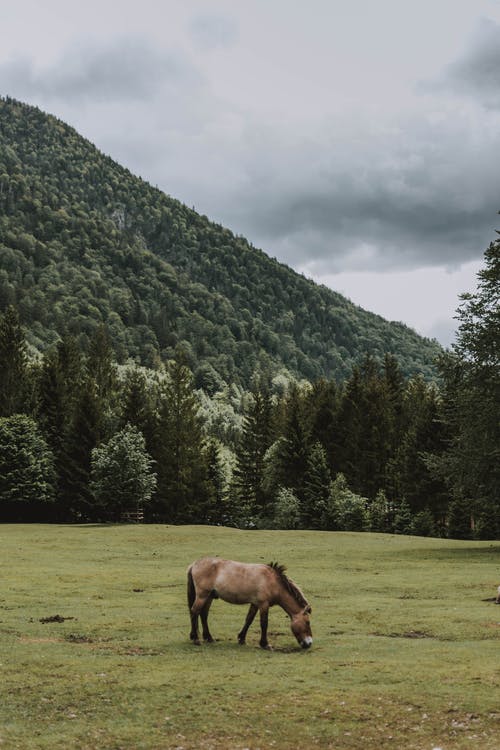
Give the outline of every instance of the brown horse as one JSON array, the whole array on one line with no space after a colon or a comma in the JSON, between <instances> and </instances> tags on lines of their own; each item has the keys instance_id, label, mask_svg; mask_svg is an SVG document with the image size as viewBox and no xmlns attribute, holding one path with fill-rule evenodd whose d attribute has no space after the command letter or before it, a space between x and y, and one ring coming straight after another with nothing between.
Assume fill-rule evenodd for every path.
<instances>
[{"instance_id":1,"label":"brown horse","mask_svg":"<svg viewBox=\"0 0 500 750\"><path fill-rule=\"evenodd\" d=\"M221 559L216 557L204 557L192 563L187 570L188 580L187 591L191 622L190 639L199 646L198 617L202 617L203 639L207 642L213 642L208 626L208 613L213 600L219 598L232 604L251 604L243 627L238 636L238 640L241 645L245 644L246 634L258 610L260 614L261 633L260 646L265 649L270 649L267 639L268 613L270 607L277 604L282 607L291 619L291 629L299 644L307 650L313 642L309 617L311 609L303 594L295 583L285 575L285 567L277 563L263 564L250 564Z\"/></svg>"}]
</instances>

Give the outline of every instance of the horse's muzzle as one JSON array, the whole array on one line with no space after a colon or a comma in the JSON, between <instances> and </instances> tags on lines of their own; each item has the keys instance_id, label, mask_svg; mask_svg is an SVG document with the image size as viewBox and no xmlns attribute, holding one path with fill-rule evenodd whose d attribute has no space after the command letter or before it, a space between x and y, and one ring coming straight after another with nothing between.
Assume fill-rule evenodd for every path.
<instances>
[{"instance_id":1,"label":"horse's muzzle","mask_svg":"<svg viewBox=\"0 0 500 750\"><path fill-rule=\"evenodd\" d=\"M312 645L313 641L312 637L308 636L301 642L301 647L304 649L308 649Z\"/></svg>"}]
</instances>

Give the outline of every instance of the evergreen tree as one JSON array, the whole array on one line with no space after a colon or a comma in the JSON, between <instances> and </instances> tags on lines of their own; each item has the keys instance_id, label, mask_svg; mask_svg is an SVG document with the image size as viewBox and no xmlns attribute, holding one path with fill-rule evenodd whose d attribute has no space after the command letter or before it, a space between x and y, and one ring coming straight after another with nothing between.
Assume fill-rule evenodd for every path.
<instances>
[{"instance_id":1,"label":"evergreen tree","mask_svg":"<svg viewBox=\"0 0 500 750\"><path fill-rule=\"evenodd\" d=\"M432 471L429 464L429 455L438 456L444 451L446 443L446 435L441 416L442 412L439 393L434 385L425 383L422 378L415 378L408 383L404 399L404 409L406 428L401 437L399 446L390 464L391 488L394 496L404 496L411 507L412 516L428 508L432 510L436 524L444 530L449 498L449 493L444 484Z\"/></svg>"},{"instance_id":2,"label":"evergreen tree","mask_svg":"<svg viewBox=\"0 0 500 750\"><path fill-rule=\"evenodd\" d=\"M404 431L404 417L403 408L405 389L405 380L397 359L392 355L386 354L384 359L383 374L388 397L388 413L390 425L389 438L389 452L392 457L397 449Z\"/></svg>"},{"instance_id":3,"label":"evergreen tree","mask_svg":"<svg viewBox=\"0 0 500 750\"><path fill-rule=\"evenodd\" d=\"M389 510L389 504L386 496L384 490L379 490L374 500L369 504L368 511L368 516L369 528L371 532L386 533L390 531Z\"/></svg>"},{"instance_id":4,"label":"evergreen tree","mask_svg":"<svg viewBox=\"0 0 500 750\"><path fill-rule=\"evenodd\" d=\"M425 508L425 509L415 514L412 520L410 534L417 536L422 536L427 537L435 535L435 527L433 514L429 508Z\"/></svg>"},{"instance_id":5,"label":"evergreen tree","mask_svg":"<svg viewBox=\"0 0 500 750\"><path fill-rule=\"evenodd\" d=\"M204 441L198 403L194 390L192 375L182 356L178 355L176 360L168 367L168 376L160 392L157 434L154 457L158 468L158 487L156 497L151 507L155 518L172 522L196 522L203 519L207 501L206 466L203 457L203 449Z\"/></svg>"},{"instance_id":6,"label":"evergreen tree","mask_svg":"<svg viewBox=\"0 0 500 750\"><path fill-rule=\"evenodd\" d=\"M26 344L24 335L20 325L18 313L14 307L10 306L0 318L0 416L10 416L17 413L28 413L31 405L26 401L29 393L28 384L28 364Z\"/></svg>"},{"instance_id":7,"label":"evergreen tree","mask_svg":"<svg viewBox=\"0 0 500 750\"><path fill-rule=\"evenodd\" d=\"M339 406L338 417L338 429L333 454L333 461L334 473L341 474L359 485L359 476L358 467L360 463L360 452L362 421L361 403L362 399L362 387L361 374L358 367L354 367L342 390Z\"/></svg>"},{"instance_id":8,"label":"evergreen tree","mask_svg":"<svg viewBox=\"0 0 500 750\"><path fill-rule=\"evenodd\" d=\"M440 359L440 369L444 384L444 417L449 433L449 441L446 451L434 457L430 465L437 476L444 479L455 498L471 498L471 511L474 517L481 515L483 528L491 527L489 533L498 535L496 519L500 508L500 421L498 417L498 406L500 402L500 242L496 241L485 251L485 266L478 274L478 287L475 293L462 295L462 303L458 311L459 329L452 353L447 353ZM485 513L490 514L491 524L486 520Z\"/></svg>"},{"instance_id":9,"label":"evergreen tree","mask_svg":"<svg viewBox=\"0 0 500 750\"><path fill-rule=\"evenodd\" d=\"M500 504L492 500L485 500L480 506L476 513L475 527L474 532L474 538L482 540L489 540L500 539Z\"/></svg>"},{"instance_id":10,"label":"evergreen tree","mask_svg":"<svg viewBox=\"0 0 500 750\"><path fill-rule=\"evenodd\" d=\"M366 357L360 369L356 368L347 383L342 396L339 413L339 444L336 450L339 470L345 474L350 487L356 492L374 498L379 489L386 486L387 468L391 453L391 446L394 442L392 434L394 427L391 411L391 399L388 385L385 378L381 376L377 363L372 357Z\"/></svg>"},{"instance_id":11,"label":"evergreen tree","mask_svg":"<svg viewBox=\"0 0 500 750\"><path fill-rule=\"evenodd\" d=\"M309 416L309 425L310 439L312 443L319 442L324 448L330 470L334 469L334 458L337 432L338 390L336 382L323 379L314 383L310 392L306 398L306 405Z\"/></svg>"},{"instance_id":12,"label":"evergreen tree","mask_svg":"<svg viewBox=\"0 0 500 750\"><path fill-rule=\"evenodd\" d=\"M127 371L121 390L119 424L122 428L129 424L135 426L144 436L148 451L152 453L155 437L155 408L157 396L156 390L156 383L152 384L147 382L145 375L138 368L132 368Z\"/></svg>"},{"instance_id":13,"label":"evergreen tree","mask_svg":"<svg viewBox=\"0 0 500 750\"><path fill-rule=\"evenodd\" d=\"M301 396L298 388L294 385L290 390L286 406L286 422L283 436L284 440L280 441L280 471L284 486L292 490L301 501L303 497L304 480L308 465L308 459L310 448L310 440L306 422L303 412Z\"/></svg>"},{"instance_id":14,"label":"evergreen tree","mask_svg":"<svg viewBox=\"0 0 500 750\"><path fill-rule=\"evenodd\" d=\"M450 504L448 518L448 537L454 539L472 539L471 518L471 500L460 498L455 498Z\"/></svg>"},{"instance_id":15,"label":"evergreen tree","mask_svg":"<svg viewBox=\"0 0 500 750\"><path fill-rule=\"evenodd\" d=\"M394 518L394 532L397 534L402 534L407 535L411 534L412 528L412 516L411 509L407 501L403 498L396 507L396 510Z\"/></svg>"},{"instance_id":16,"label":"evergreen tree","mask_svg":"<svg viewBox=\"0 0 500 750\"><path fill-rule=\"evenodd\" d=\"M307 465L304 477L301 507L301 525L305 528L320 528L323 516L327 507L330 493L331 477L326 458L326 454L322 445L317 442L312 447L307 458Z\"/></svg>"},{"instance_id":17,"label":"evergreen tree","mask_svg":"<svg viewBox=\"0 0 500 750\"><path fill-rule=\"evenodd\" d=\"M108 330L105 325L100 325L95 331L91 339L87 364L88 375L94 380L95 397L99 403L98 407L101 417L101 428L106 436L111 434L116 426L114 415L116 411L117 382L116 367L113 350Z\"/></svg>"},{"instance_id":18,"label":"evergreen tree","mask_svg":"<svg viewBox=\"0 0 500 750\"><path fill-rule=\"evenodd\" d=\"M207 444L204 454L206 465L206 481L207 501L203 521L215 525L227 525L232 522L231 511L228 501L225 478L220 453L220 448L218 443L214 440L210 440Z\"/></svg>"},{"instance_id":19,"label":"evergreen tree","mask_svg":"<svg viewBox=\"0 0 500 750\"><path fill-rule=\"evenodd\" d=\"M96 388L93 379L87 377L82 385L72 422L68 427L61 464L62 469L59 483L62 512L71 519L80 521L101 520L90 486L92 450L100 443L103 435L102 430L103 415L100 409L101 402L96 393Z\"/></svg>"},{"instance_id":20,"label":"evergreen tree","mask_svg":"<svg viewBox=\"0 0 500 750\"><path fill-rule=\"evenodd\" d=\"M268 390L257 386L252 392L252 396L248 410L244 417L242 434L236 450L236 465L234 473L233 484L240 507L245 507L250 515L266 516L269 497L263 487L264 463L264 456L271 443L271 402Z\"/></svg>"},{"instance_id":21,"label":"evergreen tree","mask_svg":"<svg viewBox=\"0 0 500 750\"><path fill-rule=\"evenodd\" d=\"M43 436L34 420L26 415L18 414L0 418L0 521L20 521L47 520L47 506L53 504L55 475L52 455Z\"/></svg>"}]
</instances>

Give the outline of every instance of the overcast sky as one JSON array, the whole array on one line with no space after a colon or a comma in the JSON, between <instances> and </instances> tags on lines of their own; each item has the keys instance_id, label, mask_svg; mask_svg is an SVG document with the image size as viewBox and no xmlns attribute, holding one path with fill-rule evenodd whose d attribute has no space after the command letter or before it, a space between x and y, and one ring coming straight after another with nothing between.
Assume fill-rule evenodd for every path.
<instances>
[{"instance_id":1,"label":"overcast sky","mask_svg":"<svg viewBox=\"0 0 500 750\"><path fill-rule=\"evenodd\" d=\"M247 238L269 254L391 320L400 320L447 345L452 341L459 293L474 291L484 251L500 226L500 171L496 160L500 151L500 4L499 0L209 0L43 0L0 0L2 43L0 50L0 92L41 107L68 122L105 152L143 178Z\"/></svg>"}]
</instances>

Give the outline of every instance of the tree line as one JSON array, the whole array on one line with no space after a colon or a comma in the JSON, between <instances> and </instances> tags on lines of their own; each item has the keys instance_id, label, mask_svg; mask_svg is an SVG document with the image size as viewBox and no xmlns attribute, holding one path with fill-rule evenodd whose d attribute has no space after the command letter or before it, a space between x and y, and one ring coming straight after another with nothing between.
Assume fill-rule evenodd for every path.
<instances>
[{"instance_id":1,"label":"tree line","mask_svg":"<svg viewBox=\"0 0 500 750\"><path fill-rule=\"evenodd\" d=\"M86 352L72 336L65 336L41 356L30 356L16 308L8 307L0 320L0 519L4 521L117 522L125 511L140 508L148 522L227 524L243 527L360 530L469 538L500 538L499 461L499 244L494 242L486 253L486 268L480 272L478 293L463 296L457 345L440 358L440 384L419 377L405 378L395 358L387 354L381 363L368 354L344 381L321 379L311 383L260 370L254 374L250 390L234 384L209 393L198 389L184 352L179 347L170 363L153 371L131 364L117 365L107 329L102 325L93 334Z\"/></svg>"}]
</instances>

